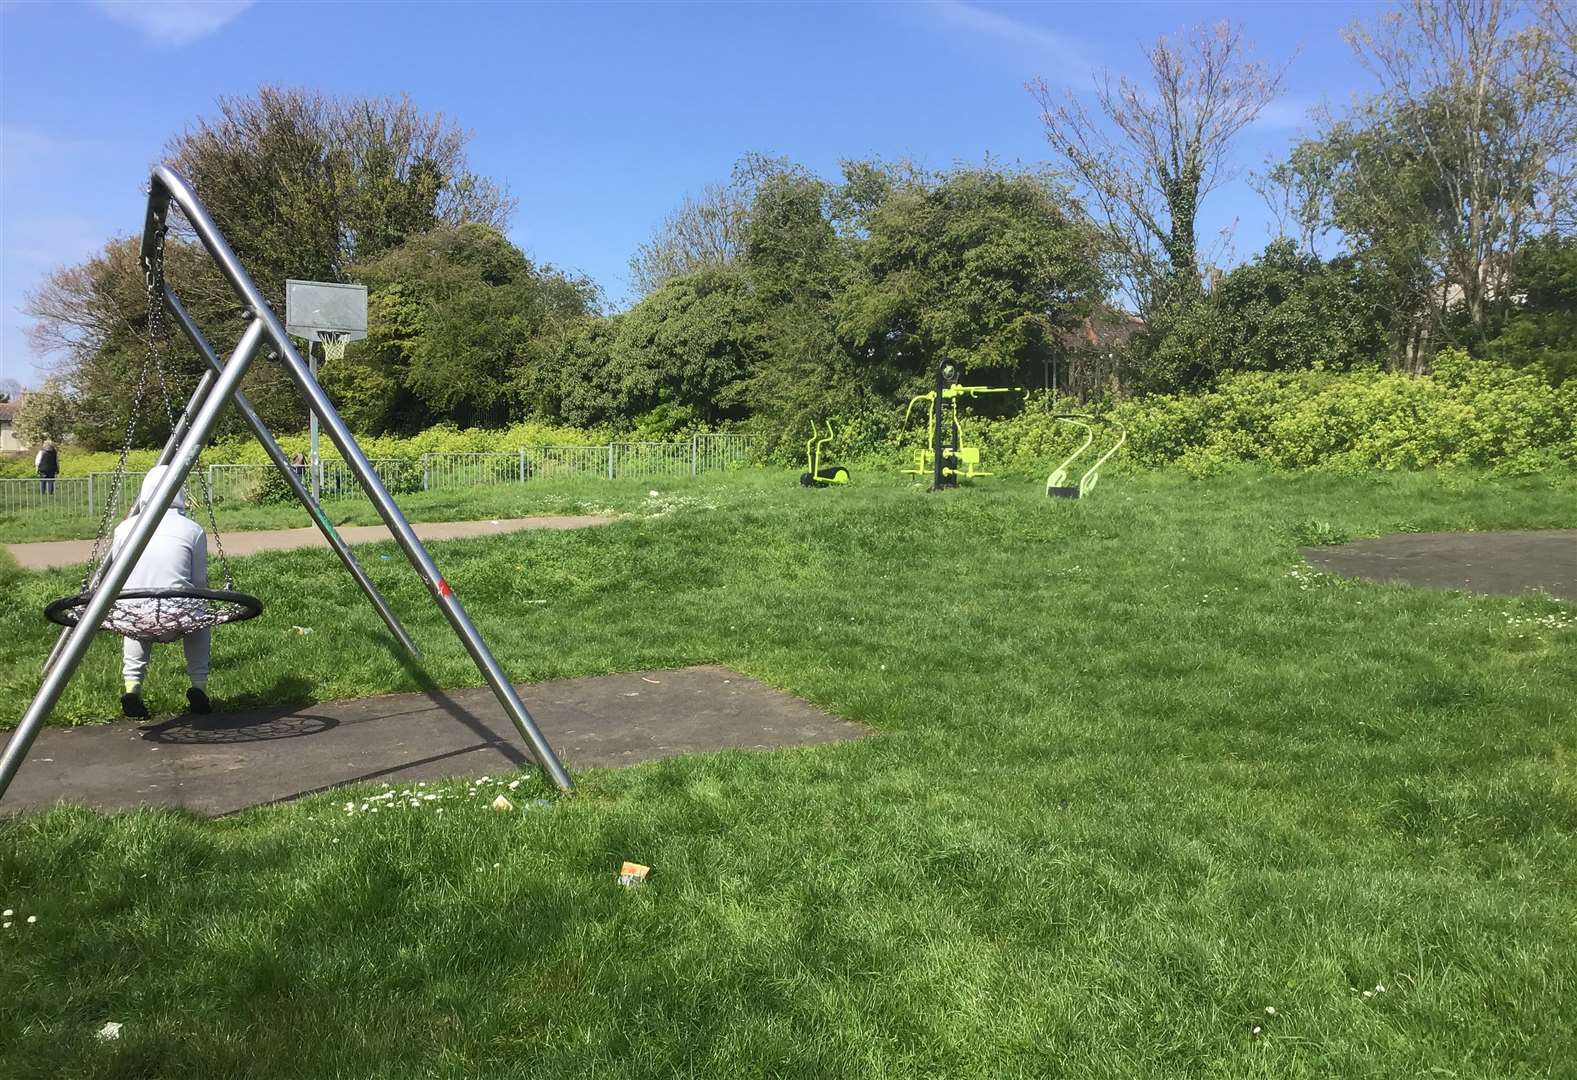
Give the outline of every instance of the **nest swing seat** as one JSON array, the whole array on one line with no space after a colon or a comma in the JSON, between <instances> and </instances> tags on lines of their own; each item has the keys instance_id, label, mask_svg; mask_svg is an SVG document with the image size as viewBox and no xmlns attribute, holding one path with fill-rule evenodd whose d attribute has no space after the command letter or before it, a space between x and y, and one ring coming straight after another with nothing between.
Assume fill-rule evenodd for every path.
<instances>
[{"instance_id":1,"label":"nest swing seat","mask_svg":"<svg viewBox=\"0 0 1577 1080\"><path fill-rule=\"evenodd\" d=\"M145 643L172 643L188 635L215 626L253 619L264 611L260 599L238 591L227 560L214 511L213 491L205 485L205 500L211 533L217 546L224 582L224 589L189 586L148 589L122 589L97 628ZM164 368L161 341L164 329L163 270L163 229L148 271L146 348L129 412L124 443L100 520L87 572L79 593L52 601L43 610L46 619L67 628L77 626L94 598L113 552L108 547L111 517L125 487L128 460L151 371L156 376L162 393L164 410L172 432L183 430L193 406L192 402L178 424Z\"/></svg>"},{"instance_id":2,"label":"nest swing seat","mask_svg":"<svg viewBox=\"0 0 1577 1080\"><path fill-rule=\"evenodd\" d=\"M144 642L171 643L197 631L224 624L244 621L261 615L264 606L258 598L235 590L198 588L124 589L100 623L99 629ZM94 593L85 592L52 601L43 611L47 619L64 627L77 626Z\"/></svg>"}]
</instances>

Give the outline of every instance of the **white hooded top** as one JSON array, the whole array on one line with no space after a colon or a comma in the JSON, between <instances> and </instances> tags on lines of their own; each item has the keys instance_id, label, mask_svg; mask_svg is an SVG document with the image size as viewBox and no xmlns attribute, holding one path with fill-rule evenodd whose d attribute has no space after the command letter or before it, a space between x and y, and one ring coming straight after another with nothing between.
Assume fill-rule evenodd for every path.
<instances>
[{"instance_id":1,"label":"white hooded top","mask_svg":"<svg viewBox=\"0 0 1577 1080\"><path fill-rule=\"evenodd\" d=\"M178 490L170 508L164 515L126 583L127 589L206 588L208 583L206 534L202 527L185 515L185 487ZM147 472L129 516L115 527L111 547L111 561L119 556L135 523L168 470L166 466L157 466Z\"/></svg>"}]
</instances>

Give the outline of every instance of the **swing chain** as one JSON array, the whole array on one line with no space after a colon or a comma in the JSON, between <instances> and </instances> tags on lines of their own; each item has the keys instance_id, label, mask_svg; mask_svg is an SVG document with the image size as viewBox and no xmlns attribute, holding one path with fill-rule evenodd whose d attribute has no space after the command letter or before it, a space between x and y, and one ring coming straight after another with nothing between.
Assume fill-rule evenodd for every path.
<instances>
[{"instance_id":1,"label":"swing chain","mask_svg":"<svg viewBox=\"0 0 1577 1080\"><path fill-rule=\"evenodd\" d=\"M163 252L166 227L161 227L156 233L152 258L144 261L144 275L148 298L145 331L145 346L136 386L130 403L125 433L112 484L99 519L94 546L83 582L84 592L92 588L102 567L101 562L108 554L105 545L111 517L121 498L129 454L135 439L138 415L144 398L150 366L158 366L156 339L162 328L162 303L156 304L155 296L163 292Z\"/></svg>"},{"instance_id":2,"label":"swing chain","mask_svg":"<svg viewBox=\"0 0 1577 1080\"><path fill-rule=\"evenodd\" d=\"M168 424L173 435L178 426L160 352L156 343L163 340L166 324L166 306L164 300L164 241L167 227L161 227L156 238L154 261L147 271L148 289L148 317L150 328L150 353L159 382ZM210 526L209 534L213 538L220 562L226 590L233 590L235 584L223 545L215 514L212 486L201 463L201 449L193 468L203 476L204 504ZM189 474L184 484L189 504L195 501Z\"/></svg>"}]
</instances>

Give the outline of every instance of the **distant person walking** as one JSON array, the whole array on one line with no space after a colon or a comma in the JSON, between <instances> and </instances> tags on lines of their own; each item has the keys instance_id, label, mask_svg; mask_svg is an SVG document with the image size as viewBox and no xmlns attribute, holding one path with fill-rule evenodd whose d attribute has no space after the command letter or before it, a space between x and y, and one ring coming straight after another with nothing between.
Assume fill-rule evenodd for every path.
<instances>
[{"instance_id":1,"label":"distant person walking","mask_svg":"<svg viewBox=\"0 0 1577 1080\"><path fill-rule=\"evenodd\" d=\"M307 477L307 460L304 454L298 451L291 459L291 465L298 479L305 485Z\"/></svg>"},{"instance_id":2,"label":"distant person walking","mask_svg":"<svg viewBox=\"0 0 1577 1080\"><path fill-rule=\"evenodd\" d=\"M46 439L35 458L35 468L40 480L40 489L42 495L53 495L55 488L55 479L59 471L58 451L51 440Z\"/></svg>"}]
</instances>

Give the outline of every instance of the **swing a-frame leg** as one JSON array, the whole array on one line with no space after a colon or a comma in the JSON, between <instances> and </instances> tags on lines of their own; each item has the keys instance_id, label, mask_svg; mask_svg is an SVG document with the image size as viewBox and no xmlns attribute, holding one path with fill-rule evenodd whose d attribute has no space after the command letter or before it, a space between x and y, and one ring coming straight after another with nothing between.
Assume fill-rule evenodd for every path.
<instances>
[{"instance_id":1,"label":"swing a-frame leg","mask_svg":"<svg viewBox=\"0 0 1577 1080\"><path fill-rule=\"evenodd\" d=\"M189 473L225 406L237 396L241 379L259 349L268 343L276 350L355 477L394 536L544 772L563 791L573 790L572 782L470 618L335 409L314 379L288 334L185 179L164 165L152 175L142 247L144 266L151 268L161 249L169 203L174 200L252 318L232 355L212 381L206 396L192 402L164 456L170 469L136 520L119 555L107 566L79 619L60 642L55 659L0 757L0 799L6 790L89 645ZM198 342L201 336L167 288L166 299L199 350L213 363L217 359ZM278 448L248 405L242 411L266 447ZM367 594L393 631L398 623L373 589ZM294 471L271 452L289 478ZM320 529L326 524L308 501ZM347 550L341 557L350 568L355 565Z\"/></svg>"}]
</instances>

